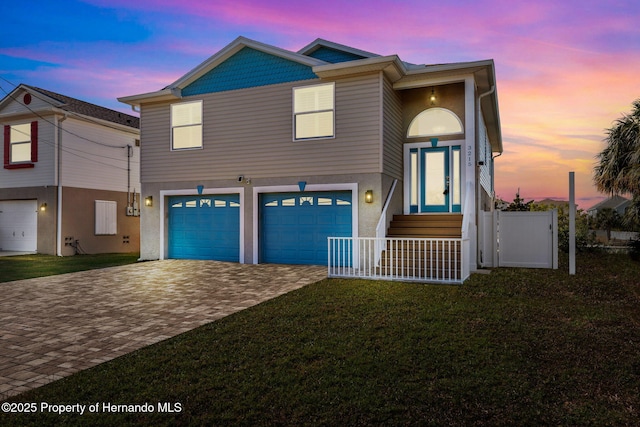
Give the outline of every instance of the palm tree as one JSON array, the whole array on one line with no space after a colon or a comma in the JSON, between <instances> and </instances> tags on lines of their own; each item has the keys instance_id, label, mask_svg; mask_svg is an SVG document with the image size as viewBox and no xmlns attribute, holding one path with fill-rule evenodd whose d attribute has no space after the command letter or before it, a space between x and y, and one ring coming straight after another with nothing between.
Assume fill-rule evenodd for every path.
<instances>
[{"instance_id":1,"label":"palm tree","mask_svg":"<svg viewBox=\"0 0 640 427\"><path fill-rule=\"evenodd\" d=\"M594 169L594 181L598 190L604 193L615 194L631 193L634 201L628 210L627 221L637 221L640 213L640 99L633 102L633 109L630 114L625 114L615 122L613 127L607 129L605 141L608 146L597 155L599 162Z\"/></svg>"}]
</instances>

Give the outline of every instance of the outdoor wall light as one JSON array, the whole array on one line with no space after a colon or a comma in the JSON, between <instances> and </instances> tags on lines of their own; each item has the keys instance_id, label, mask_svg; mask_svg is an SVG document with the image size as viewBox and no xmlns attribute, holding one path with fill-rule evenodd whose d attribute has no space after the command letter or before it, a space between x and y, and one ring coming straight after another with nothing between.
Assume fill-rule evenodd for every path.
<instances>
[{"instance_id":1,"label":"outdoor wall light","mask_svg":"<svg viewBox=\"0 0 640 427\"><path fill-rule=\"evenodd\" d=\"M47 207L47 203L45 202L40 205L40 210L41 212L45 212Z\"/></svg>"},{"instance_id":2,"label":"outdoor wall light","mask_svg":"<svg viewBox=\"0 0 640 427\"><path fill-rule=\"evenodd\" d=\"M431 93L429 100L430 98L431 104L431 105L435 105L437 98L435 94L434 89L433 87Z\"/></svg>"},{"instance_id":3,"label":"outdoor wall light","mask_svg":"<svg viewBox=\"0 0 640 427\"><path fill-rule=\"evenodd\" d=\"M153 205L153 200L152 196L147 196L145 199L145 206L150 207L154 206Z\"/></svg>"},{"instance_id":4,"label":"outdoor wall light","mask_svg":"<svg viewBox=\"0 0 640 427\"><path fill-rule=\"evenodd\" d=\"M365 193L365 202L368 203L372 203L373 201L373 191L371 190L367 190Z\"/></svg>"}]
</instances>

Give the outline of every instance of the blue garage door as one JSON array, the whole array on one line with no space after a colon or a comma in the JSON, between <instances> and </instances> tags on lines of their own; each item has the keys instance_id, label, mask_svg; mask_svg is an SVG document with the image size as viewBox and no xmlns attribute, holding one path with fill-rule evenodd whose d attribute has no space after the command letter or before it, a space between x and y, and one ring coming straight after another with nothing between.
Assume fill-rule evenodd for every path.
<instances>
[{"instance_id":1,"label":"blue garage door","mask_svg":"<svg viewBox=\"0 0 640 427\"><path fill-rule=\"evenodd\" d=\"M327 265L327 237L352 237L352 196L350 191L341 192L306 192L262 194L260 198L260 262L269 263Z\"/></svg>"},{"instance_id":2,"label":"blue garage door","mask_svg":"<svg viewBox=\"0 0 640 427\"><path fill-rule=\"evenodd\" d=\"M238 262L240 247L239 219L240 210L239 195L235 194L228 195L178 196L169 197L169 233L168 258L189 259L202 259Z\"/></svg>"}]
</instances>

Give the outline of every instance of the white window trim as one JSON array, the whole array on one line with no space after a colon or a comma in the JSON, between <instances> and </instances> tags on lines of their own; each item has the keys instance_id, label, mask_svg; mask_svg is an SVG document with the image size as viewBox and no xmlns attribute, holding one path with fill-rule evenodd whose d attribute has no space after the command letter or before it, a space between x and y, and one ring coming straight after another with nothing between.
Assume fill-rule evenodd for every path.
<instances>
[{"instance_id":1,"label":"white window trim","mask_svg":"<svg viewBox=\"0 0 640 427\"><path fill-rule=\"evenodd\" d=\"M9 152L9 164L19 164L32 163L31 156L31 152L32 148L33 140L31 133L31 122L27 123L21 123L13 125L10 125ZM28 145L28 151L29 155L27 160L13 160L13 147L19 145ZM28 130L28 135L24 132L17 130L14 131L14 127L18 127L19 126L27 126ZM12 137L14 132L19 134L26 139L14 141Z\"/></svg>"},{"instance_id":2,"label":"white window trim","mask_svg":"<svg viewBox=\"0 0 640 427\"><path fill-rule=\"evenodd\" d=\"M203 149L204 145L204 123L203 100L194 100L192 101L187 101L179 103L174 103L170 105L170 147L171 151L199 150ZM192 124L179 126L173 126L173 106L177 105L190 104L194 104L196 103L200 103L201 120L199 125L201 128L201 137L200 146L196 147L174 148L174 128L180 128L194 126L199 124Z\"/></svg>"},{"instance_id":3,"label":"white window trim","mask_svg":"<svg viewBox=\"0 0 640 427\"><path fill-rule=\"evenodd\" d=\"M328 139L335 139L336 135L336 128L335 124L336 120L336 105L335 82L330 82L324 83L309 85L292 87L292 139L294 142L305 141L310 141ZM296 119L297 115L295 111L295 93L297 89L302 89L323 86L332 85L333 95L333 109L319 110L311 112L299 113L301 115L315 114L329 111L333 112L332 135L328 136L324 136L303 138L296 138Z\"/></svg>"}]
</instances>

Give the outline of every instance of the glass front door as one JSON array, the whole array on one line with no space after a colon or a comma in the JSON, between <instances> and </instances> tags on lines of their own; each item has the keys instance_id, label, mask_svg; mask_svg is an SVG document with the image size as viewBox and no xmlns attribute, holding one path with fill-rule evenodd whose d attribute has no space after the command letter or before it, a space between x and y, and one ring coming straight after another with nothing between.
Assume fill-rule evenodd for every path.
<instances>
[{"instance_id":1,"label":"glass front door","mask_svg":"<svg viewBox=\"0 0 640 427\"><path fill-rule=\"evenodd\" d=\"M410 149L411 166L410 199L411 212L461 212L460 171L460 145L451 147L420 148Z\"/></svg>"}]
</instances>

